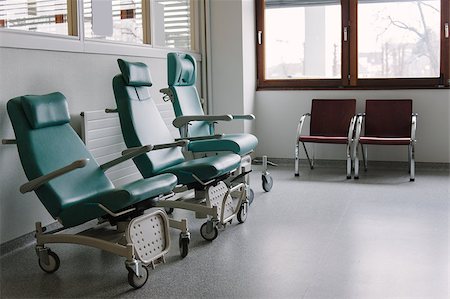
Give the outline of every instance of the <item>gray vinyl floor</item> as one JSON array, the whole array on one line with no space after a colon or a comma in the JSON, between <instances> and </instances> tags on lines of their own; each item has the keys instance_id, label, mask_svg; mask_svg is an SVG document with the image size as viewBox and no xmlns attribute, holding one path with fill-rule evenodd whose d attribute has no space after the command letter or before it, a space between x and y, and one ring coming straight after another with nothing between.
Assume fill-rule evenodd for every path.
<instances>
[{"instance_id":1,"label":"gray vinyl floor","mask_svg":"<svg viewBox=\"0 0 450 299\"><path fill-rule=\"evenodd\" d=\"M252 177L255 199L246 222L238 225L236 220L211 243L203 240L198 232L203 221L195 219L188 213L175 211L174 217L189 217L192 236L189 255L181 261L175 241L167 257L167 262L150 271L150 277L143 289L133 290L127 283L124 259L95 249L70 245L54 245L50 246L61 258L61 268L55 274L45 274L40 269L32 246L4 256L1 260L1 298L94 298L338 298L449 298L449 189L450 183L448 170L418 169L416 182L410 183L406 169L371 169L358 180L346 180L343 167L319 167L312 171L302 168L302 176L294 179L292 167L279 167L271 171L275 182L272 192L266 193L262 190L258 173L254 172ZM177 240L178 232L172 231L173 240Z\"/></svg>"}]
</instances>

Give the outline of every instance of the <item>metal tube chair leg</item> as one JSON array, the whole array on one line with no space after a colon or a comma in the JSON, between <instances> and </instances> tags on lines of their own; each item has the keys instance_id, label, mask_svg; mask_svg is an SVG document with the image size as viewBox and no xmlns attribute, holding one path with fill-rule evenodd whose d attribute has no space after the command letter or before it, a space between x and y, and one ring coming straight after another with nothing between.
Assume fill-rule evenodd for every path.
<instances>
[{"instance_id":1,"label":"metal tube chair leg","mask_svg":"<svg viewBox=\"0 0 450 299\"><path fill-rule=\"evenodd\" d=\"M415 154L414 143L412 143L409 145L410 159L410 181L415 181Z\"/></svg>"},{"instance_id":2,"label":"metal tube chair leg","mask_svg":"<svg viewBox=\"0 0 450 299\"><path fill-rule=\"evenodd\" d=\"M350 179L351 177L352 162L351 153L351 143L348 143L347 148L346 155L347 153L347 179Z\"/></svg>"},{"instance_id":3,"label":"metal tube chair leg","mask_svg":"<svg viewBox=\"0 0 450 299\"><path fill-rule=\"evenodd\" d=\"M297 140L295 148L295 172L294 174L296 177L299 176L299 143Z\"/></svg>"},{"instance_id":4,"label":"metal tube chair leg","mask_svg":"<svg viewBox=\"0 0 450 299\"><path fill-rule=\"evenodd\" d=\"M360 142L360 144L362 155L364 167L364 169L366 172L368 168L367 157L367 145L365 148Z\"/></svg>"},{"instance_id":5,"label":"metal tube chair leg","mask_svg":"<svg viewBox=\"0 0 450 299\"><path fill-rule=\"evenodd\" d=\"M310 166L311 169L313 169L313 164L309 156L305 143L302 142L303 147L305 151L306 156L308 160L308 162Z\"/></svg>"},{"instance_id":6,"label":"metal tube chair leg","mask_svg":"<svg viewBox=\"0 0 450 299\"><path fill-rule=\"evenodd\" d=\"M359 165L358 148L358 143L357 143L354 148L354 179L359 179ZM356 142L358 142L357 140Z\"/></svg>"}]
</instances>

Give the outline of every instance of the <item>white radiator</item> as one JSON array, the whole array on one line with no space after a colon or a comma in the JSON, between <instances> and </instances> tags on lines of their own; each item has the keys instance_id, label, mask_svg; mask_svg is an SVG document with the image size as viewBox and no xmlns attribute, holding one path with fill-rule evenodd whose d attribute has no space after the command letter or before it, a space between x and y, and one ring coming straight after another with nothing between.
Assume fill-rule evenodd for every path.
<instances>
[{"instance_id":1,"label":"white radiator","mask_svg":"<svg viewBox=\"0 0 450 299\"><path fill-rule=\"evenodd\" d=\"M99 164L102 164L121 156L121 153L126 147L122 134L118 114L116 113L107 113L103 110L87 111L82 113L82 138L88 149ZM115 186L120 186L125 184L143 178L132 160L128 160L106 171L106 174ZM166 124L175 138L179 138L179 131L171 124L174 118L174 113L170 103L162 103L157 105Z\"/></svg>"},{"instance_id":2,"label":"white radiator","mask_svg":"<svg viewBox=\"0 0 450 299\"><path fill-rule=\"evenodd\" d=\"M103 109L96 111L88 111L82 113L82 137L88 149L100 165L121 156L121 152L126 148L123 138L119 121L118 113L105 113ZM115 186L120 186L125 184L142 178L142 177L132 160L128 160L107 170L106 174Z\"/></svg>"}]
</instances>

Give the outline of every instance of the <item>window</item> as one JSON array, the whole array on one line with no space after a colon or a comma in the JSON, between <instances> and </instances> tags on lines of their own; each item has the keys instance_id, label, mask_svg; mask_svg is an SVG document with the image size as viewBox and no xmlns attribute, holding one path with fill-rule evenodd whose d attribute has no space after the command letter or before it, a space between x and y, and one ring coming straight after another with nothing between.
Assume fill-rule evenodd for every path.
<instances>
[{"instance_id":1,"label":"window","mask_svg":"<svg viewBox=\"0 0 450 299\"><path fill-rule=\"evenodd\" d=\"M283 79L332 78L341 78L341 39L340 35L341 11L339 2L313 5L302 5L296 4L290 7L286 7L278 2L273 1L267 3L265 20L266 24L266 58L265 73L267 79ZM318 23L314 20L324 20Z\"/></svg>"},{"instance_id":2,"label":"window","mask_svg":"<svg viewBox=\"0 0 450 299\"><path fill-rule=\"evenodd\" d=\"M191 12L192 1L188 0L155 0L151 1L141 0L116 0L110 1L84 0L84 14L85 36L89 38L139 44L151 44L158 46L171 48L188 49L192 49L191 34L192 30L191 21ZM150 28L148 24L151 18L154 29L151 35ZM154 12L150 16L150 11Z\"/></svg>"},{"instance_id":3,"label":"window","mask_svg":"<svg viewBox=\"0 0 450 299\"><path fill-rule=\"evenodd\" d=\"M144 38L143 15L142 1L138 0L116 0L110 1L84 0L84 14L85 38L93 38L103 40L117 41L135 44L144 44Z\"/></svg>"},{"instance_id":4,"label":"window","mask_svg":"<svg viewBox=\"0 0 450 299\"><path fill-rule=\"evenodd\" d=\"M154 34L154 44L160 46L183 49L192 49L192 41L191 32L193 32L191 18L193 1L185 0L155 0L153 8L154 24L155 29Z\"/></svg>"},{"instance_id":5,"label":"window","mask_svg":"<svg viewBox=\"0 0 450 299\"><path fill-rule=\"evenodd\" d=\"M76 8L76 1L58 0L0 0L0 27L35 32L64 35L77 35Z\"/></svg>"},{"instance_id":6,"label":"window","mask_svg":"<svg viewBox=\"0 0 450 299\"><path fill-rule=\"evenodd\" d=\"M448 25L449 24L449 0L256 0L257 20L258 88L384 88L389 87L396 88L449 86L449 75L450 71Z\"/></svg>"},{"instance_id":7,"label":"window","mask_svg":"<svg viewBox=\"0 0 450 299\"><path fill-rule=\"evenodd\" d=\"M358 78L431 78L440 76L440 59L439 55L440 49L440 0L388 2L383 1L371 2L365 0L358 3Z\"/></svg>"},{"instance_id":8,"label":"window","mask_svg":"<svg viewBox=\"0 0 450 299\"><path fill-rule=\"evenodd\" d=\"M127 48L137 55L145 55L148 45L155 47L194 50L198 48L199 39L195 32L201 29L196 18L201 7L199 0L0 0L0 36L3 45L36 49L109 53L132 54L127 52ZM61 38L61 36L78 36L78 18L81 22L80 38ZM30 34L24 39L24 31L28 33L40 32L46 34ZM158 55L165 55L164 51L157 50ZM145 47L125 47L123 46L136 45ZM111 44L117 42L117 47Z\"/></svg>"}]
</instances>

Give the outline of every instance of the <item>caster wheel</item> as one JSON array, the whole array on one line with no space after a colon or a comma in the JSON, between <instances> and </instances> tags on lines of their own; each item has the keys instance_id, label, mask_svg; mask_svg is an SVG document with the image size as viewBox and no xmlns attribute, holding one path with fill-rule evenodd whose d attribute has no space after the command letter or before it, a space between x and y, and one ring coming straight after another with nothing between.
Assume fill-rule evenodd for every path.
<instances>
[{"instance_id":1,"label":"caster wheel","mask_svg":"<svg viewBox=\"0 0 450 299\"><path fill-rule=\"evenodd\" d=\"M240 223L244 223L246 221L248 214L248 205L247 203L243 203L240 208L237 214L237 219L239 222Z\"/></svg>"},{"instance_id":2,"label":"caster wheel","mask_svg":"<svg viewBox=\"0 0 450 299\"><path fill-rule=\"evenodd\" d=\"M141 269L141 275L140 277L135 274L131 269L128 269L128 282L133 288L138 289L142 287L147 282L149 274L148 271L147 267L142 266Z\"/></svg>"},{"instance_id":3,"label":"caster wheel","mask_svg":"<svg viewBox=\"0 0 450 299\"><path fill-rule=\"evenodd\" d=\"M174 209L175 208L164 208L164 209L166 213L166 214L171 215L173 213Z\"/></svg>"},{"instance_id":4,"label":"caster wheel","mask_svg":"<svg viewBox=\"0 0 450 299\"><path fill-rule=\"evenodd\" d=\"M254 199L254 193L253 189L249 188L249 191L247 195L247 199L250 205L251 205Z\"/></svg>"},{"instance_id":5,"label":"caster wheel","mask_svg":"<svg viewBox=\"0 0 450 299\"><path fill-rule=\"evenodd\" d=\"M184 238L180 236L179 239L179 246L180 254L181 258L183 258L187 256L189 252L189 245L190 239L188 238Z\"/></svg>"},{"instance_id":6,"label":"caster wheel","mask_svg":"<svg viewBox=\"0 0 450 299\"><path fill-rule=\"evenodd\" d=\"M60 265L60 260L56 253L50 250L48 250L48 260L49 258L48 264L45 264L40 258L38 261L40 267L44 272L48 273L52 273L58 270Z\"/></svg>"},{"instance_id":7,"label":"caster wheel","mask_svg":"<svg viewBox=\"0 0 450 299\"><path fill-rule=\"evenodd\" d=\"M218 228L216 227L215 226L211 232L208 232L207 229L208 224L207 222L203 224L200 229L201 236L206 240L208 241L212 241L216 239L218 235Z\"/></svg>"},{"instance_id":8,"label":"caster wheel","mask_svg":"<svg viewBox=\"0 0 450 299\"><path fill-rule=\"evenodd\" d=\"M269 175L262 175L262 187L264 190L264 191L268 192L272 189L273 185L273 180L271 176Z\"/></svg>"}]
</instances>

